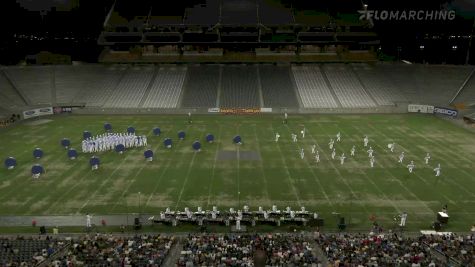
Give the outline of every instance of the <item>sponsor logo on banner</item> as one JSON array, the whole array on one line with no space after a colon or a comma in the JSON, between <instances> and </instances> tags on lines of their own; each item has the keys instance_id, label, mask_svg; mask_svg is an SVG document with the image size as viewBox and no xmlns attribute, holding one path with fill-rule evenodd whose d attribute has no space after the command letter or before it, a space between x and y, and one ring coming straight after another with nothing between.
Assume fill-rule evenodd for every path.
<instances>
[{"instance_id":1,"label":"sponsor logo on banner","mask_svg":"<svg viewBox=\"0 0 475 267\"><path fill-rule=\"evenodd\" d=\"M42 108L38 109L39 116L45 115L49 115L53 114L53 110L52 107L48 107L46 108Z\"/></svg>"},{"instance_id":2,"label":"sponsor logo on banner","mask_svg":"<svg viewBox=\"0 0 475 267\"><path fill-rule=\"evenodd\" d=\"M434 109L434 113L447 115L448 116L456 117L458 115L458 111L453 109L439 107L435 107Z\"/></svg>"},{"instance_id":3,"label":"sponsor logo on banner","mask_svg":"<svg viewBox=\"0 0 475 267\"><path fill-rule=\"evenodd\" d=\"M271 113L272 112L272 108L266 108L262 107L260 111L263 113Z\"/></svg>"},{"instance_id":4,"label":"sponsor logo on banner","mask_svg":"<svg viewBox=\"0 0 475 267\"><path fill-rule=\"evenodd\" d=\"M410 104L409 106L408 104L408 112L419 113L433 113L434 108L433 106L425 105Z\"/></svg>"},{"instance_id":5,"label":"sponsor logo on banner","mask_svg":"<svg viewBox=\"0 0 475 267\"><path fill-rule=\"evenodd\" d=\"M23 111L23 115L24 119L47 115L52 115L53 113L53 108L51 107L45 107L47 108L42 108L29 110Z\"/></svg>"},{"instance_id":6,"label":"sponsor logo on banner","mask_svg":"<svg viewBox=\"0 0 475 267\"><path fill-rule=\"evenodd\" d=\"M261 110L260 108L221 108L220 111L220 113L229 114L258 114L262 111Z\"/></svg>"},{"instance_id":7,"label":"sponsor logo on banner","mask_svg":"<svg viewBox=\"0 0 475 267\"><path fill-rule=\"evenodd\" d=\"M208 108L208 112L211 113L219 113L220 112L220 108Z\"/></svg>"}]
</instances>

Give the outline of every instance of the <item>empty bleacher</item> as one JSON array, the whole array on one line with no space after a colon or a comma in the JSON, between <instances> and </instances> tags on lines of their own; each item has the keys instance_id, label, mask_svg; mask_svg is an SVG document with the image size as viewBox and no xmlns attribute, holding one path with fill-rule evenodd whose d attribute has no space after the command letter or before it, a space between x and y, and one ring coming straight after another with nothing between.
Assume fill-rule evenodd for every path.
<instances>
[{"instance_id":1,"label":"empty bleacher","mask_svg":"<svg viewBox=\"0 0 475 267\"><path fill-rule=\"evenodd\" d=\"M182 106L190 108L195 107L216 107L218 85L219 81L219 66L215 65L211 65L209 66L194 66L188 67L188 80L184 89L182 104Z\"/></svg>"},{"instance_id":2,"label":"empty bleacher","mask_svg":"<svg viewBox=\"0 0 475 267\"><path fill-rule=\"evenodd\" d=\"M425 104L438 105L447 105L463 83L470 73L473 67L464 66L442 65L417 65L410 71L414 73L415 82L420 93L420 98Z\"/></svg>"},{"instance_id":3,"label":"empty bleacher","mask_svg":"<svg viewBox=\"0 0 475 267\"><path fill-rule=\"evenodd\" d=\"M353 68L355 72L358 76L363 85L366 89L374 98L378 105L386 106L389 105L393 105L398 102L407 102L408 100L393 83L389 82L379 67L366 64L353 64Z\"/></svg>"},{"instance_id":4,"label":"empty bleacher","mask_svg":"<svg viewBox=\"0 0 475 267\"><path fill-rule=\"evenodd\" d=\"M259 107L258 81L257 76L256 66L236 65L223 66L221 91L220 98L220 106L228 108L238 108Z\"/></svg>"},{"instance_id":5,"label":"empty bleacher","mask_svg":"<svg viewBox=\"0 0 475 267\"><path fill-rule=\"evenodd\" d=\"M298 107L298 102L290 74L290 70L289 67L281 66L264 65L259 67L260 78L264 105L266 107Z\"/></svg>"},{"instance_id":6,"label":"empty bleacher","mask_svg":"<svg viewBox=\"0 0 475 267\"><path fill-rule=\"evenodd\" d=\"M334 108L338 107L338 105L326 83L324 79L323 75L318 67L312 66L292 66L292 72L295 79L296 84L297 88L299 94L304 108Z\"/></svg>"},{"instance_id":7,"label":"empty bleacher","mask_svg":"<svg viewBox=\"0 0 475 267\"><path fill-rule=\"evenodd\" d=\"M113 92L123 76L127 68L123 66L110 66L110 67L99 65L95 65L91 66L87 66L88 70L82 77L78 77L78 79L85 79L87 84L76 96L74 102L81 103L86 103L86 106L91 107L102 107Z\"/></svg>"},{"instance_id":8,"label":"empty bleacher","mask_svg":"<svg viewBox=\"0 0 475 267\"><path fill-rule=\"evenodd\" d=\"M99 79L95 80L92 80L93 77L94 67L88 66L55 66L55 78L56 98L56 102L60 104L71 104L77 102L75 98L78 92L85 90L93 83L99 82Z\"/></svg>"},{"instance_id":9,"label":"empty bleacher","mask_svg":"<svg viewBox=\"0 0 475 267\"><path fill-rule=\"evenodd\" d=\"M27 105L19 94L9 81L2 71L1 73L0 71L0 106L1 106L3 110L15 110L20 109L23 107Z\"/></svg>"},{"instance_id":10,"label":"empty bleacher","mask_svg":"<svg viewBox=\"0 0 475 267\"><path fill-rule=\"evenodd\" d=\"M145 92L153 74L154 69L151 67L130 67L120 81L120 82L105 103L103 107L108 108L137 108Z\"/></svg>"},{"instance_id":11,"label":"empty bleacher","mask_svg":"<svg viewBox=\"0 0 475 267\"><path fill-rule=\"evenodd\" d=\"M355 64L295 65L291 67L271 65L203 65L177 66L163 65L156 67L149 65L110 65L86 64L75 66L48 66L2 67L0 74L0 100L1 112L18 111L30 106L59 104L68 105L83 104L87 107L116 108L205 108L217 106L235 108L257 107L298 108L300 104L304 108L370 108L380 106L390 106L403 102L447 106L474 68L467 66L404 64L390 64L386 63L370 64ZM471 77L453 103L475 103L475 78ZM260 98L262 90L262 103Z\"/></svg>"},{"instance_id":12,"label":"empty bleacher","mask_svg":"<svg viewBox=\"0 0 475 267\"><path fill-rule=\"evenodd\" d=\"M453 103L457 104L462 103L466 105L471 105L471 106L475 105L475 75L472 75L465 85L463 89L460 92L455 99Z\"/></svg>"},{"instance_id":13,"label":"empty bleacher","mask_svg":"<svg viewBox=\"0 0 475 267\"><path fill-rule=\"evenodd\" d=\"M5 72L11 80L17 89L26 97L29 102L28 105L37 105L52 104L52 68L50 67L34 66L36 67L18 67L6 68Z\"/></svg>"},{"instance_id":14,"label":"empty bleacher","mask_svg":"<svg viewBox=\"0 0 475 267\"><path fill-rule=\"evenodd\" d=\"M142 108L175 108L178 106L179 100L185 79L187 70L186 67L170 67L161 67L160 68L155 79L151 85L150 90L143 104Z\"/></svg>"},{"instance_id":15,"label":"empty bleacher","mask_svg":"<svg viewBox=\"0 0 475 267\"><path fill-rule=\"evenodd\" d=\"M376 103L372 99L370 95L366 92L358 79L353 71L347 66L339 64L335 65L324 65L323 69L328 80L331 86L343 107L352 108L358 108L375 107Z\"/></svg>"}]
</instances>

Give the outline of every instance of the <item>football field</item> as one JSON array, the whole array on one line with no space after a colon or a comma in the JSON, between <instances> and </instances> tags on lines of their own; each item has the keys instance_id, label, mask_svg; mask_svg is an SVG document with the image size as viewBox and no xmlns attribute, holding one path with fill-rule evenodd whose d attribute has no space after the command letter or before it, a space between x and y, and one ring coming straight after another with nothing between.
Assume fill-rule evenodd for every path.
<instances>
[{"instance_id":1,"label":"football field","mask_svg":"<svg viewBox=\"0 0 475 267\"><path fill-rule=\"evenodd\" d=\"M238 116L212 115L193 115L193 124L188 124L186 115L96 115L55 116L39 120L30 120L0 131L0 156L2 160L10 156L17 158L18 165L14 170L0 169L0 215L27 215L151 213L155 215L166 208L181 209L188 207L194 211L199 205L205 209L250 206L253 210L261 206L267 210L276 205L282 210L289 205L293 210L305 206L307 210L318 212L327 225L336 226L336 213L346 218L349 229L369 229L372 215L386 228L393 227L395 214L408 212L408 229L428 229L436 214L446 203L450 219L447 230L467 231L475 221L475 134L436 117L418 115L290 115L288 124L282 124L282 116L270 115ZM145 162L143 154L144 148L129 149L122 155L112 151L96 153L101 161L100 169L92 172L89 162L90 154L80 154L76 160L69 160L60 142L62 138L70 138L73 147L80 151L83 131L88 130L94 135L103 133L104 122L110 122L114 132L125 132L128 126L134 126L138 135L148 135L148 144L155 154L153 162ZM331 159L328 143L339 131L343 137L335 144L338 157L344 152L347 157L343 166L338 159ZM369 157L362 143L365 135L369 137L376 161L374 168L370 168ZM47 172L35 181L31 176L31 166L36 163L41 163ZM310 151L313 144L317 145L321 161L317 164ZM44 150L44 158L33 159L32 152L36 146ZM202 142L202 152L194 152L191 145L196 139ZM162 143L167 136L173 139L172 149L166 149ZM436 178L433 170L437 163L441 163L442 175ZM209 132L215 136L215 143L205 143L205 137ZM405 166L414 159L415 169L411 175ZM232 140L235 135L241 135L243 144L235 145ZM179 141L176 134L181 130L186 132L186 140ZM405 151L404 165L396 162L401 151ZM161 136L152 136L153 127L161 127ZM393 141L397 144L392 154L386 146ZM424 164L424 157L428 151L432 157L428 165ZM350 157L350 148L356 144L356 157ZM298 142L291 142L291 133L298 133ZM299 134L304 126L306 130L305 139ZM274 141L276 131L281 135L279 142ZM299 158L302 147L306 153L304 159Z\"/></svg>"}]
</instances>

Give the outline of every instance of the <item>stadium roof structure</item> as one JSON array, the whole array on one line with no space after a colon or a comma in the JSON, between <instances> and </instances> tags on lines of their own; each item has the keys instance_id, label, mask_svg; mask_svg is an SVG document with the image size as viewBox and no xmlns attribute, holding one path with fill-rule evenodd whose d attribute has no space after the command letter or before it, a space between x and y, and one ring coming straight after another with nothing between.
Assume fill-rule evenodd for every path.
<instances>
[{"instance_id":1,"label":"stadium roof structure","mask_svg":"<svg viewBox=\"0 0 475 267\"><path fill-rule=\"evenodd\" d=\"M294 44L300 43L341 44L360 42L367 44L378 44L377 35L366 27L365 23L343 16L338 17L337 20L328 14L294 10L275 0L206 0L205 4L198 4L191 7L178 7L165 14L159 3L148 5L144 2L142 7L128 10L123 7L120 1L113 5L104 23L104 30L99 38L98 44L107 46L119 44L139 45L194 44L241 43L268 44Z\"/></svg>"}]
</instances>

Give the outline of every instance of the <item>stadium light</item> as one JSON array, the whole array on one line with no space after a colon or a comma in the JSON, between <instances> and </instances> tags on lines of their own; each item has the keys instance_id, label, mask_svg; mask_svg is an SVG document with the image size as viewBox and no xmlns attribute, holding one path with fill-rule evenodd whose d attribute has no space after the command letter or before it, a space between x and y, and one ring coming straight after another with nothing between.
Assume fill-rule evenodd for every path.
<instances>
[{"instance_id":1,"label":"stadium light","mask_svg":"<svg viewBox=\"0 0 475 267\"><path fill-rule=\"evenodd\" d=\"M423 45L421 45L419 46L420 50L424 50L425 46Z\"/></svg>"},{"instance_id":2,"label":"stadium light","mask_svg":"<svg viewBox=\"0 0 475 267\"><path fill-rule=\"evenodd\" d=\"M458 46L457 48L457 45L453 45L452 48L452 50L457 50Z\"/></svg>"}]
</instances>

